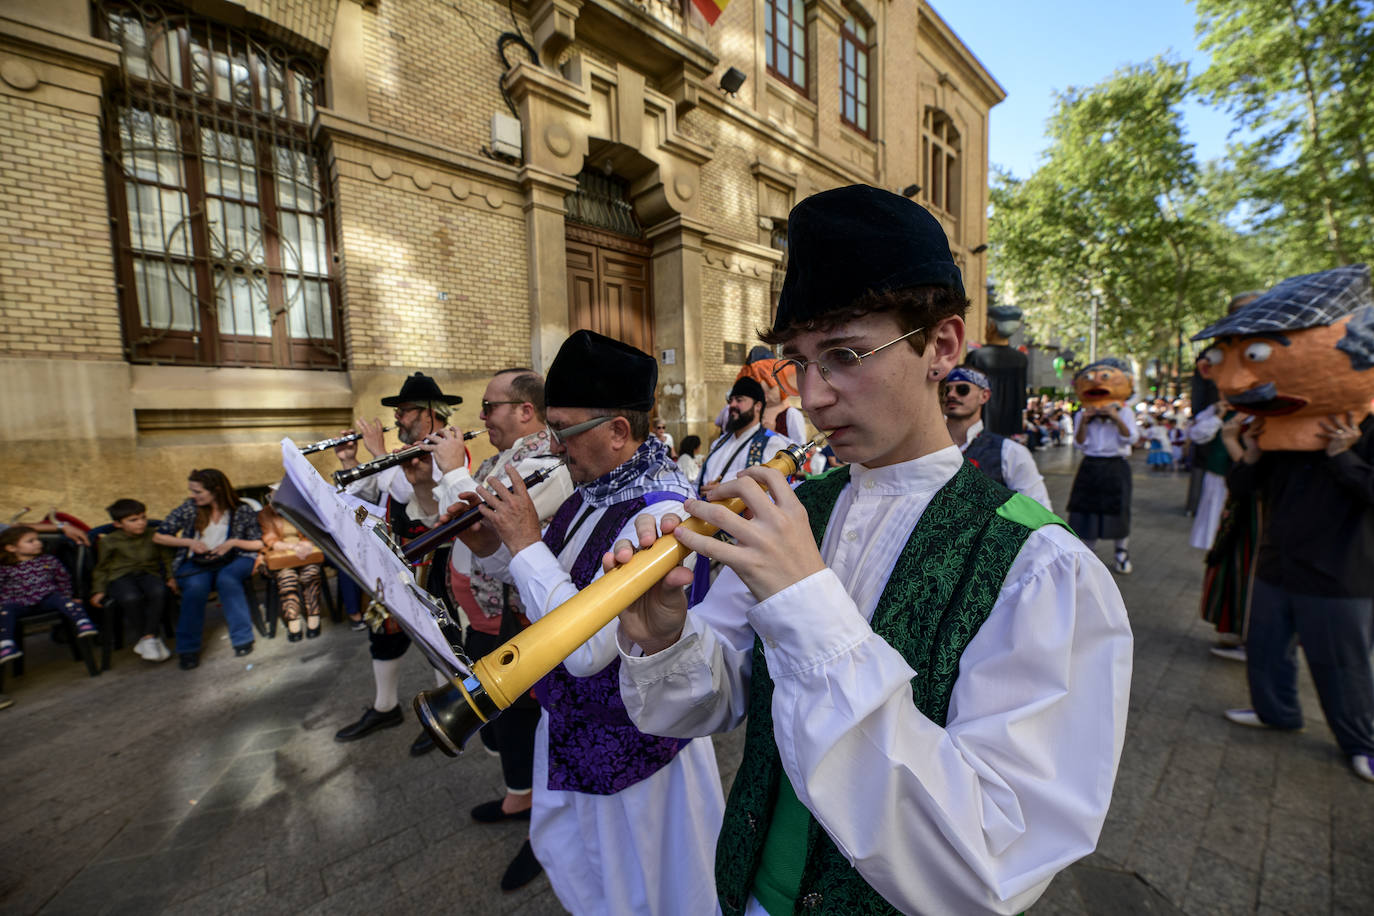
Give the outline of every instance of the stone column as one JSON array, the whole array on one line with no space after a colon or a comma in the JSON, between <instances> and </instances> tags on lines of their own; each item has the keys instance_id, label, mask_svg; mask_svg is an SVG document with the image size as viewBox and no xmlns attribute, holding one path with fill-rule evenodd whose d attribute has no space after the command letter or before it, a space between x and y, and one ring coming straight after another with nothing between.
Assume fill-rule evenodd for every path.
<instances>
[{"instance_id":1,"label":"stone column","mask_svg":"<svg viewBox=\"0 0 1374 916\"><path fill-rule=\"evenodd\" d=\"M523 208L527 225L532 368L545 373L569 333L564 197L576 189L577 180L526 166L520 173L520 185L525 197Z\"/></svg>"},{"instance_id":2,"label":"stone column","mask_svg":"<svg viewBox=\"0 0 1374 916\"><path fill-rule=\"evenodd\" d=\"M702 311L701 284L702 245L708 230L707 224L682 216L676 216L654 226L645 234L653 246L652 277L655 317L655 339L660 366L657 414L664 419L676 442L693 429L705 439L704 431L716 414L707 402L702 345ZM673 361L671 365L664 364L665 351L671 351Z\"/></svg>"}]
</instances>

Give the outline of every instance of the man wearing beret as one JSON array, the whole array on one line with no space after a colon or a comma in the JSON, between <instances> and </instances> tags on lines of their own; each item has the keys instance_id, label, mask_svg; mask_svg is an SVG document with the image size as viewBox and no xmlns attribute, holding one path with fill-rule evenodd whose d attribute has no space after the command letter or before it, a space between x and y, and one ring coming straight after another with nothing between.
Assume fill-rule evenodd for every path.
<instances>
[{"instance_id":1,"label":"man wearing beret","mask_svg":"<svg viewBox=\"0 0 1374 916\"><path fill-rule=\"evenodd\" d=\"M789 264L774 326L764 338L796 367L803 406L848 466L792 491L774 469L749 468L715 493L745 500L745 517L693 499L686 509L730 533L733 544L694 535L666 516L657 524L689 548L727 565L705 600L688 611L682 591L691 574L679 568L620 617L621 691L634 722L651 733L686 737L724 731L748 719L745 749L717 846L716 887L724 913L1020 913L1035 901L1060 869L1093 851L1107 811L1125 732L1132 645L1126 613L1109 571L1056 518L1028 497L1010 493L965 462L946 429L937 391L963 354L966 296L939 222L916 203L876 188L856 186L824 192L799 203L789 218ZM625 562L658 534L647 516L602 564Z\"/></svg>"},{"instance_id":2,"label":"man wearing beret","mask_svg":"<svg viewBox=\"0 0 1374 916\"><path fill-rule=\"evenodd\" d=\"M708 914L716 912L712 860L723 809L721 785L711 741L659 737L640 732L629 719L619 692L619 657L613 622L577 650L534 688L543 711L536 732L530 842L561 903L575 914ZM491 477L482 492L484 521L462 535L475 554L474 569L517 585L528 619L535 622L602 574L602 557L616 540L633 536L636 516L680 515L693 490L650 427L658 369L652 356L625 344L583 329L566 340L547 373L545 395L548 426L555 440L553 454L563 457L576 489L554 514L542 536L538 512L516 473L510 472L510 487Z\"/></svg>"},{"instance_id":3,"label":"man wearing beret","mask_svg":"<svg viewBox=\"0 0 1374 916\"><path fill-rule=\"evenodd\" d=\"M789 439L765 428L761 423L767 395L761 383L749 376L742 376L736 380L727 399L728 418L724 432L712 445L703 463L700 479L700 492L703 499L711 499L713 491L723 481L734 479L742 469L765 462L792 443Z\"/></svg>"},{"instance_id":4,"label":"man wearing beret","mask_svg":"<svg viewBox=\"0 0 1374 916\"><path fill-rule=\"evenodd\" d=\"M992 396L991 384L987 376L978 370L966 367L958 367L950 371L940 389L947 429L967 460L990 478L1016 492L1023 493L1052 511L1050 500L1044 481L1029 450L1014 440L989 431L984 427L983 412Z\"/></svg>"}]
</instances>

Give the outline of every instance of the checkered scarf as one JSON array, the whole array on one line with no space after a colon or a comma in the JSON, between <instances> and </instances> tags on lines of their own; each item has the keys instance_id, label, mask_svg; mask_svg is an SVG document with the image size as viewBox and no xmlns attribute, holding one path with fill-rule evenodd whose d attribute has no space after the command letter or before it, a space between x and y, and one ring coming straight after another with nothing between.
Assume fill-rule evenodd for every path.
<instances>
[{"instance_id":1,"label":"checkered scarf","mask_svg":"<svg viewBox=\"0 0 1374 916\"><path fill-rule=\"evenodd\" d=\"M684 500L695 496L690 484L669 456L665 445L651 434L629 459L610 472L578 488L587 504L599 508L618 503L653 492L671 492L680 494Z\"/></svg>"}]
</instances>

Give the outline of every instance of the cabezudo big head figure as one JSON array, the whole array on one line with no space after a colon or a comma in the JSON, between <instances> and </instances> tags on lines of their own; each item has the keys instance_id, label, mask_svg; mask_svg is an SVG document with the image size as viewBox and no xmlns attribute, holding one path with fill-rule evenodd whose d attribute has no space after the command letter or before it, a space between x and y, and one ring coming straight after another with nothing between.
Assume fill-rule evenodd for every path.
<instances>
[{"instance_id":1,"label":"cabezudo big head figure","mask_svg":"<svg viewBox=\"0 0 1374 916\"><path fill-rule=\"evenodd\" d=\"M1258 441L1261 449L1307 451L1326 448L1319 423L1329 417L1351 413L1356 426L1368 415L1374 391L1374 308L1368 264L1357 264L1290 278L1195 336L1193 340L1214 339L1199 366L1236 410L1266 419Z\"/></svg>"},{"instance_id":2,"label":"cabezudo big head figure","mask_svg":"<svg viewBox=\"0 0 1374 916\"><path fill-rule=\"evenodd\" d=\"M1133 393L1134 378L1128 364L1118 358L1108 357L1092 363L1077 372L1074 377L1073 382L1077 396L1084 407L1123 406Z\"/></svg>"}]
</instances>

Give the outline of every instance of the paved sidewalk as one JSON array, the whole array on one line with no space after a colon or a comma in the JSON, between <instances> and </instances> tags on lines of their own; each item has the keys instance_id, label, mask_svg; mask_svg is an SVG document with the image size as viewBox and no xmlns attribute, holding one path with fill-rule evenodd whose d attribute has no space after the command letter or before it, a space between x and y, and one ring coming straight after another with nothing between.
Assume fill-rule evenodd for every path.
<instances>
[{"instance_id":1,"label":"paved sidewalk","mask_svg":"<svg viewBox=\"0 0 1374 916\"><path fill-rule=\"evenodd\" d=\"M562 912L544 878L509 896L496 889L499 876L524 839L519 825L478 826L469 819L470 807L500 795L500 764L477 747L457 762L435 753L416 761L406 751L417 730L407 699L433 682L417 652L409 653L402 682L406 724L345 746L331 739L371 701L367 638L327 623L322 639L298 643L260 639L252 657L234 659L215 611L205 660L197 671L143 663L126 648L106 675L90 680L63 647L32 638L27 643L29 674L5 682L17 705L0 713L0 769L8 778L0 806L0 913L416 913L461 911L534 914ZM1134 574L1120 581L1137 639L1132 715L1114 804L1097 853L1059 876L1033 913L1365 913L1374 899L1374 789L1350 774L1322 722L1310 681L1302 684L1308 731L1283 735L1231 726L1219 713L1246 700L1243 667L1208 655L1209 631L1196 616L1201 559L1187 544L1183 478L1152 477L1141 464L1136 471ZM1070 479L1069 448L1040 456L1056 507L1063 509ZM742 734L715 740L727 781L734 776Z\"/></svg>"}]
</instances>

